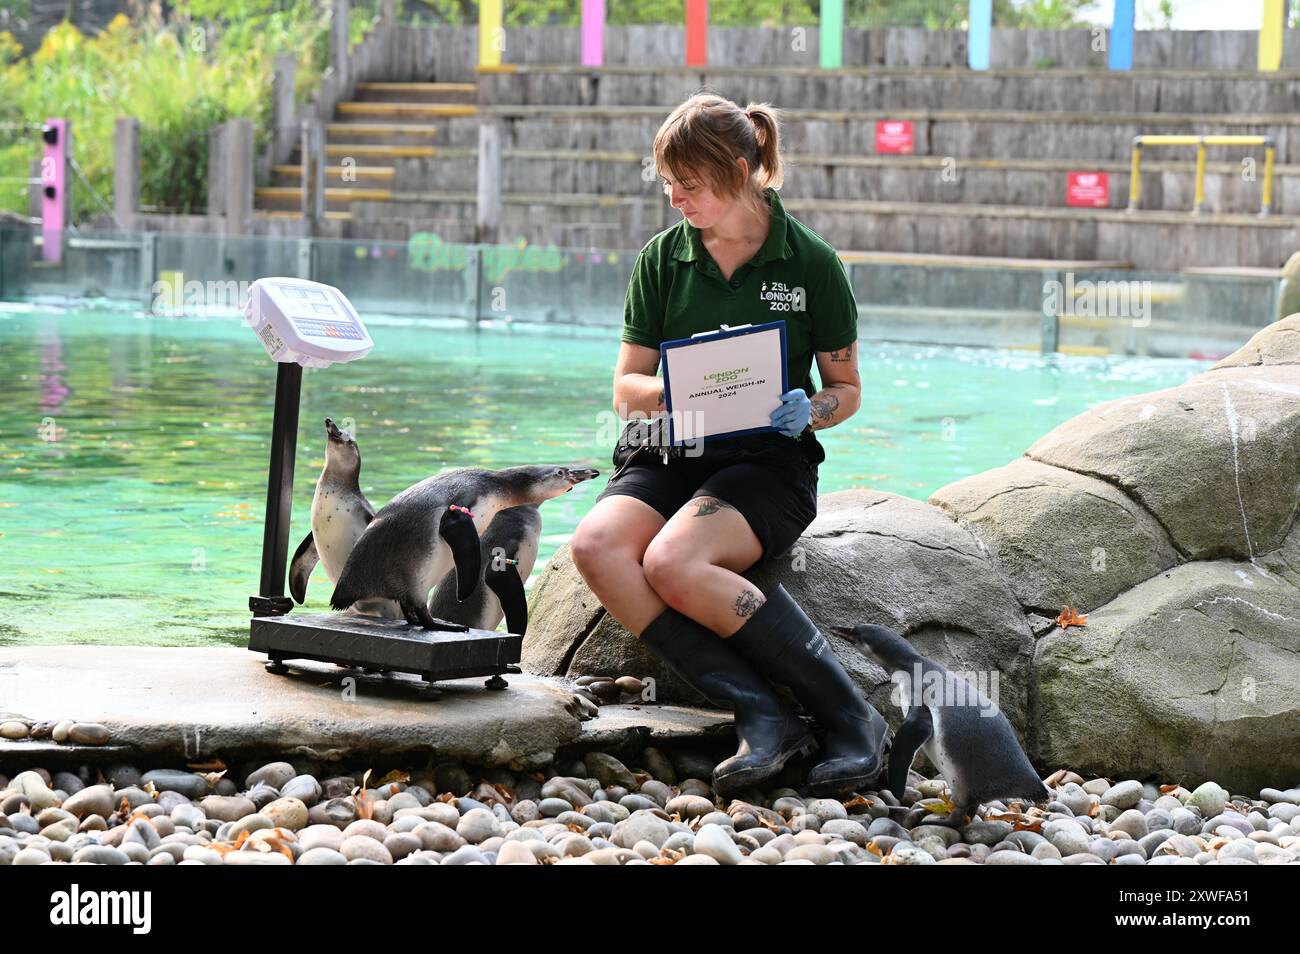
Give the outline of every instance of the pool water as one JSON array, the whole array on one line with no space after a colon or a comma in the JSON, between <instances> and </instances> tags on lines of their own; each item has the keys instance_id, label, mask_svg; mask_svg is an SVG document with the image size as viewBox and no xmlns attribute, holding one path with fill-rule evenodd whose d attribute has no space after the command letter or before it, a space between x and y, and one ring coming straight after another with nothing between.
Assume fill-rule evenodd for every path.
<instances>
[{"instance_id":1,"label":"pool water","mask_svg":"<svg viewBox=\"0 0 1300 954\"><path fill-rule=\"evenodd\" d=\"M0 595L0 645L70 643L165 645L243 645L247 635L247 598L257 592L275 371L252 332L237 318L169 319L118 310L0 305L0 550L4 556ZM610 392L618 330L494 329L371 318L375 349L362 361L304 373L290 554L306 532L311 496L324 459L324 417L352 423L362 456L361 485L377 508L406 486L449 467L546 463L595 466L602 476L542 506L543 536L534 577L572 532L608 478L615 434ZM821 493L863 486L923 499L948 482L1009 462L1049 429L1098 402L1179 384L1209 362L1052 357L1027 352L859 343L863 406L851 420L819 434L829 457L819 470ZM309 585L307 609L325 612L332 587L319 565Z\"/></svg>"}]
</instances>

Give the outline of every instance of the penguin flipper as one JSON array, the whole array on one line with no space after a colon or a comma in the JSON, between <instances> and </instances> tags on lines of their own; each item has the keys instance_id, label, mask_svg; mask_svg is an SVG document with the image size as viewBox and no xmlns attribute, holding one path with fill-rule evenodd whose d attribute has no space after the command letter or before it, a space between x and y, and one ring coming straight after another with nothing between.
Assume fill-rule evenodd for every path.
<instances>
[{"instance_id":1,"label":"penguin flipper","mask_svg":"<svg viewBox=\"0 0 1300 954\"><path fill-rule=\"evenodd\" d=\"M485 582L497 597L506 616L507 632L525 636L528 620L528 610L524 588L518 572L514 566L508 565L501 570L489 569L485 575Z\"/></svg>"},{"instance_id":2,"label":"penguin flipper","mask_svg":"<svg viewBox=\"0 0 1300 954\"><path fill-rule=\"evenodd\" d=\"M896 798L902 798L907 783L908 773L917 752L925 742L929 740L933 732L933 721L929 707L925 705L913 706L895 734L889 756L889 789Z\"/></svg>"},{"instance_id":3,"label":"penguin flipper","mask_svg":"<svg viewBox=\"0 0 1300 954\"><path fill-rule=\"evenodd\" d=\"M319 560L313 533L309 532L300 544L295 552L291 562L289 575L290 593L299 605L303 604L309 577Z\"/></svg>"},{"instance_id":4,"label":"penguin flipper","mask_svg":"<svg viewBox=\"0 0 1300 954\"><path fill-rule=\"evenodd\" d=\"M439 531L451 550L456 568L458 601L465 601L479 584L482 571L480 538L472 519L465 511L447 510L441 519Z\"/></svg>"}]
</instances>

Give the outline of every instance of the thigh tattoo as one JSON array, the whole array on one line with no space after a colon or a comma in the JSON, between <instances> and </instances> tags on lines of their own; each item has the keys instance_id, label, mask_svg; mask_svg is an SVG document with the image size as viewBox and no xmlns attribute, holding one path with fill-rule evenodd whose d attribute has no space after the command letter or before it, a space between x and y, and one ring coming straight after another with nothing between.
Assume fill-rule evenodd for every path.
<instances>
[{"instance_id":1,"label":"thigh tattoo","mask_svg":"<svg viewBox=\"0 0 1300 954\"><path fill-rule=\"evenodd\" d=\"M719 498L712 496L702 496L691 499L697 508L694 516L699 517L709 515L718 512L723 509L727 509L736 510L737 508Z\"/></svg>"}]
</instances>

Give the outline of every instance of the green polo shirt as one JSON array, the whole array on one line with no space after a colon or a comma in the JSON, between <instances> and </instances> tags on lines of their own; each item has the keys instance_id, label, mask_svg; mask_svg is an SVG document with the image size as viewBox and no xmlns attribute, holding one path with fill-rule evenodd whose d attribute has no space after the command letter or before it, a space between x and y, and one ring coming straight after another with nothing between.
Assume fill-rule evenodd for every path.
<instances>
[{"instance_id":1,"label":"green polo shirt","mask_svg":"<svg viewBox=\"0 0 1300 954\"><path fill-rule=\"evenodd\" d=\"M736 325L784 320L787 328L787 370L790 389L802 387L810 397L815 393L811 372L815 352L844 349L857 339L857 306L844 265L833 248L812 230L787 214L775 189L765 189L771 210L768 238L758 252L727 280L701 241L700 231L684 220L652 237L641 250L635 262L626 297L622 341L657 349L662 342L688 337L697 332L717 330L720 324Z\"/></svg>"}]
</instances>

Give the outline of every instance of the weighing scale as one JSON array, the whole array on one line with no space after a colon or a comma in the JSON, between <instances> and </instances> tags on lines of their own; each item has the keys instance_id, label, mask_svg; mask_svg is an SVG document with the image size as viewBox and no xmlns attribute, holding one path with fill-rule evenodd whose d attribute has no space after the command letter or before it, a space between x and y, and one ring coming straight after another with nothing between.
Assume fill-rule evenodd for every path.
<instances>
[{"instance_id":1,"label":"weighing scale","mask_svg":"<svg viewBox=\"0 0 1300 954\"><path fill-rule=\"evenodd\" d=\"M447 629L429 630L398 620L336 612L291 614L294 604L285 590L302 368L323 368L360 359L370 352L374 344L354 307L337 287L295 278L261 278L252 284L243 316L278 366L259 594L249 598L251 619L249 650L268 655L267 672L287 674L286 659L309 659L372 671L412 673L431 683L440 680L487 675L487 688L506 689L505 673L520 674L523 635L475 629L442 620Z\"/></svg>"}]
</instances>

